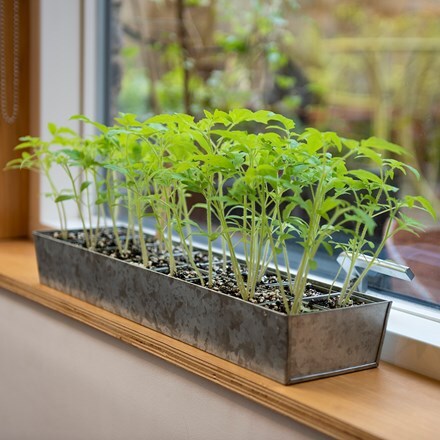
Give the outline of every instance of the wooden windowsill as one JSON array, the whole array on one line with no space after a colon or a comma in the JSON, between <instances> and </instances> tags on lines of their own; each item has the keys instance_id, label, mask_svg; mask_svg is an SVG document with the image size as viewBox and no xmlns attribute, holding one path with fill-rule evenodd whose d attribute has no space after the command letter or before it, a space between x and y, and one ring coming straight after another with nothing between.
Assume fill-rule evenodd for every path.
<instances>
[{"instance_id":1,"label":"wooden windowsill","mask_svg":"<svg viewBox=\"0 0 440 440\"><path fill-rule=\"evenodd\" d=\"M140 349L157 356L289 417L327 434L340 438L430 439L438 435L437 423L440 406L440 387L437 382L382 362L379 368L290 386L284 386L195 348L50 288L39 284L33 244L29 241L0 241L0 287L38 303L106 333Z\"/></svg>"}]
</instances>

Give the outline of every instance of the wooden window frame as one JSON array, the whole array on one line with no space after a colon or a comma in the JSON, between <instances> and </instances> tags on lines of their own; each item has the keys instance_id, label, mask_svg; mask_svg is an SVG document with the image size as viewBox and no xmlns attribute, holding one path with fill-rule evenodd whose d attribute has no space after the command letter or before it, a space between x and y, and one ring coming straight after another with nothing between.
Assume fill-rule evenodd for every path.
<instances>
[{"instance_id":1,"label":"wooden window frame","mask_svg":"<svg viewBox=\"0 0 440 440\"><path fill-rule=\"evenodd\" d=\"M18 99L18 106L15 120L7 122L3 116L3 110L0 116L0 168L3 169L6 163L17 156L14 148L20 137L28 134L35 129L35 123L38 118L38 89L36 85L38 81L38 38L34 38L39 34L38 23L35 19L39 1L22 0L18 2L18 55L14 52L14 36L16 23L13 18L15 13L14 0L3 0L4 23L5 27L0 34L4 44L5 57L4 66L6 93L0 97L3 102L3 109L9 117L13 117L14 100ZM34 178L27 172L14 170L0 173L0 239L28 236L29 232L30 219L33 218L33 208L30 203L32 197L30 189L34 183ZM18 56L18 76L14 79L14 58ZM15 96L13 82L18 79L18 95Z\"/></svg>"}]
</instances>

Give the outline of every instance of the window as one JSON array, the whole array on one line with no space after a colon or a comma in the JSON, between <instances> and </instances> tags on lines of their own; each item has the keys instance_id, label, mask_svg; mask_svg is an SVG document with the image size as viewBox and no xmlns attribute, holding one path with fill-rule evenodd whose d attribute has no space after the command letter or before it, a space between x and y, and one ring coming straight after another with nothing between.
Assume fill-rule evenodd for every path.
<instances>
[{"instance_id":1,"label":"window","mask_svg":"<svg viewBox=\"0 0 440 440\"><path fill-rule=\"evenodd\" d=\"M110 10L112 41L108 87L111 102L108 120L119 111L137 113L141 118L153 113L183 111L199 116L203 109L245 107L253 109L265 108L293 117L298 125L336 131L344 136L358 138L373 135L382 137L404 146L412 156L411 163L423 172L420 182L403 175L396 181L401 193L420 193L430 200L440 215L440 111L439 107L440 83L437 72L440 66L440 8L435 2L428 0L414 4L408 0L384 5L377 1L366 4L357 0L338 2L317 0L307 1L233 2L229 0L211 1L132 0L125 2L115 2ZM411 283L382 276L370 276L369 287L388 294L440 308L440 232L437 224L428 218L422 218L429 227L420 237L399 233L389 244L383 257L411 267L417 278ZM323 251L318 256L319 274L332 279L340 266ZM387 219L379 221L373 241L379 239ZM291 256L294 265L299 250L292 243Z\"/></svg>"},{"instance_id":2,"label":"window","mask_svg":"<svg viewBox=\"0 0 440 440\"><path fill-rule=\"evenodd\" d=\"M272 46L268 37L268 75L265 81L257 81L253 69L247 69L245 59L250 59L239 26L231 21L250 9L242 7L237 13L237 2L218 0L220 15L216 16L215 29L220 28L205 42L206 50L195 51L204 61L200 61L200 76L191 88L190 110L195 114L204 107L248 106L252 108L267 107L296 118L299 124L329 127L352 137L375 133L375 121L383 121L376 114L371 86L363 76L366 72L356 59L368 59L374 55L362 48L351 49L344 41L371 42L364 23L364 33L353 34L362 27L347 18L348 11L362 10L367 16L366 21L374 19L377 27L391 32L390 22L399 17L425 24L422 31L428 33L428 22L439 23L440 12L436 3L428 0L417 3L414 10L405 9L404 2L392 2L400 6L396 12L391 5L375 11L372 5L354 8L359 2L346 2L337 8L338 14L328 13L327 2L300 1L300 7L282 13L283 22L274 10L272 18L277 33L283 40L283 46ZM95 119L110 120L118 111L135 112L144 117L153 111L150 95L149 74L143 63L137 34L131 31L140 25L129 22L130 28L126 28L122 17L133 17L132 1L59 2L54 0L41 0L41 43L40 106L41 134L45 133L47 122L52 121L64 126L71 115L82 112ZM436 339L440 318L432 300L430 308L393 297L394 304L388 327L383 354L385 360L434 377L438 374L436 363L439 343ZM418 153L423 153L421 164L428 186L433 189L439 185L438 170L438 107L439 81L434 74L425 85L431 92L416 95L418 116L405 126L414 137ZM143 37L148 44L149 32L156 36L168 32L170 40L152 47L157 53L150 60L161 60L165 67L157 72L159 80L164 80L161 92L161 111L184 111L182 78L183 74L175 41L176 32L167 30L177 22L171 18L160 20L154 29L149 18L138 12L135 19L151 29ZM385 42L403 41L395 52L404 55L414 42L425 45L420 54L428 72L434 71L432 58L439 64L438 27L432 25L433 35L428 36L407 25L405 39L390 36ZM288 74L273 74L278 58L281 70L284 52L301 67L301 73L295 73L293 81ZM436 229L427 230L427 243L431 249L424 254L434 268L427 274L438 273L439 246L434 247L429 234ZM393 111L388 107L389 138L395 140L400 126L395 117L401 106L394 103ZM41 223L55 226L49 200L42 196L40 205ZM388 280L377 278L369 285L400 296L403 288L391 288ZM324 252L319 265L328 271L327 278L338 267ZM196 6L191 19L185 18L191 37L200 43L192 23L196 18ZM345 43L347 52L335 56L338 41ZM151 1L152 10L160 9L166 0ZM205 91L218 90L212 101L206 101ZM141 11L147 11L147 1L137 0ZM391 71L389 57L385 63L385 79ZM165 77L173 65L175 80ZM206 15L202 15L202 23L214 30L214 25L206 25ZM338 16L340 31L336 33L336 19L332 16ZM204 1L199 4L206 9L212 3ZM400 186L404 189L411 184L403 181ZM394 72L390 80L397 81L398 75ZM296 21L294 25L289 21L291 14ZM403 89L393 82L396 91ZM58 45L62 34L62 50ZM276 90L272 98L268 90ZM185 8L184 17L191 13Z\"/></svg>"}]
</instances>

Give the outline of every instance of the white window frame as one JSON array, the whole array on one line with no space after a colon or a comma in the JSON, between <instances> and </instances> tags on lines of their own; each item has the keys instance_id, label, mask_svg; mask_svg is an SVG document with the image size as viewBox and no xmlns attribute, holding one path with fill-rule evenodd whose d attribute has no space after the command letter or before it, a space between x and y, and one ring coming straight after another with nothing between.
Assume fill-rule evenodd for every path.
<instances>
[{"instance_id":1,"label":"white window frame","mask_svg":"<svg viewBox=\"0 0 440 440\"><path fill-rule=\"evenodd\" d=\"M417 304L407 300L391 298L393 303L389 319L381 358L385 361L440 381L440 311L431 307ZM367 292L375 296L390 299L390 297L374 292Z\"/></svg>"},{"instance_id":2,"label":"white window frame","mask_svg":"<svg viewBox=\"0 0 440 440\"><path fill-rule=\"evenodd\" d=\"M97 78L104 71L98 64L98 55L102 56L99 47L97 31L99 0L40 0L41 37L40 44L41 55L40 90L40 132L43 138L48 135L46 124L50 121L62 125L68 125L75 129L79 128L78 122L67 120L72 114L83 113L98 120L98 86L102 81ZM393 303L382 353L382 359L393 364L439 380L440 374L440 311L406 301L393 299ZM56 210L51 201L42 196L40 202L40 217L43 224L57 226ZM69 209L69 227L77 227L79 223L75 210L72 205ZM83 55L80 46L80 30L84 29L83 42ZM42 194L48 190L43 178L41 185ZM63 178L62 173L57 173L56 179L59 184ZM93 134L91 127L85 127L86 134ZM376 292L367 292L377 296Z\"/></svg>"},{"instance_id":3,"label":"white window frame","mask_svg":"<svg viewBox=\"0 0 440 440\"><path fill-rule=\"evenodd\" d=\"M81 124L77 121L69 121L70 116L82 113L93 119L98 119L98 85L97 80L99 68L97 28L99 0L40 0L40 123L39 132L43 139L51 138L47 126L49 122L79 130ZM40 179L40 211L39 216L41 224L59 227L56 208L52 200L43 195L50 192L50 187L43 175ZM73 202L65 203L69 228L80 227L78 212ZM66 178L60 167L53 170L54 182L61 189ZM93 128L83 124L84 135L93 135Z\"/></svg>"}]
</instances>

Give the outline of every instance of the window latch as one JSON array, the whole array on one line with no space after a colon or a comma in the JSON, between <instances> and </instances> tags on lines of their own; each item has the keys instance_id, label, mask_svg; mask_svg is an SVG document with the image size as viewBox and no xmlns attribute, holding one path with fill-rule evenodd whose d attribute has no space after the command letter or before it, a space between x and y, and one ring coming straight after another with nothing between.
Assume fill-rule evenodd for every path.
<instances>
[{"instance_id":1,"label":"window latch","mask_svg":"<svg viewBox=\"0 0 440 440\"><path fill-rule=\"evenodd\" d=\"M411 281L415 276L412 270L408 267L388 260L376 259L374 263L369 270L378 273L392 277L408 281ZM365 269L370 264L373 259L373 257L364 254L360 254L356 260L354 269L352 272L350 281L354 282L361 274L360 269ZM352 257L352 252L342 252L337 258L338 263L346 273L349 273ZM366 292L368 288L368 283L367 276L365 276L360 283L357 290L361 292Z\"/></svg>"}]
</instances>

